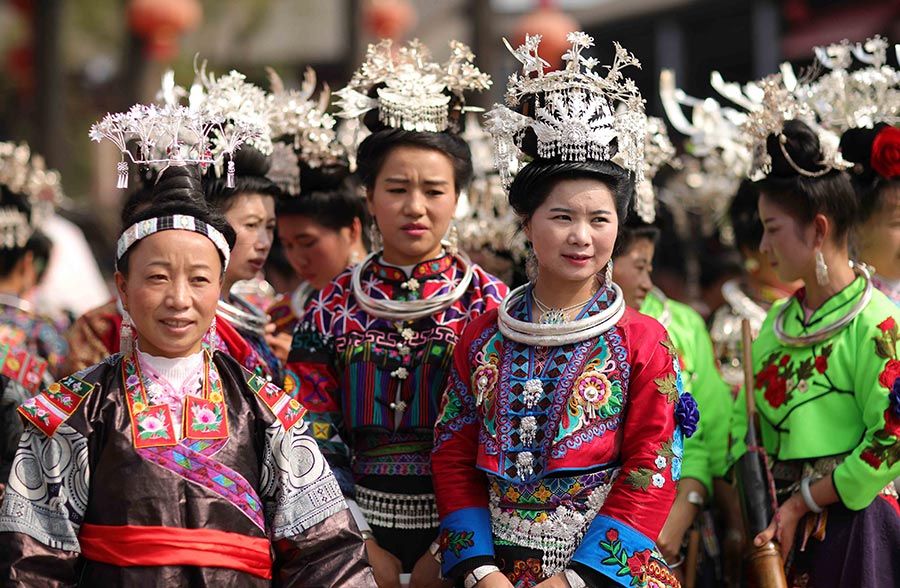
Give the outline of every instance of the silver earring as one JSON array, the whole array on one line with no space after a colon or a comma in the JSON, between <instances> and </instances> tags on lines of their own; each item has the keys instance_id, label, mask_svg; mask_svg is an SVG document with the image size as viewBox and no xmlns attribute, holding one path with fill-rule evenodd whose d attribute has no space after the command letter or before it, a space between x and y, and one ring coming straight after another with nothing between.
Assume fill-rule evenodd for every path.
<instances>
[{"instance_id":1,"label":"silver earring","mask_svg":"<svg viewBox=\"0 0 900 588\"><path fill-rule=\"evenodd\" d=\"M828 268L821 250L817 250L815 258L816 260L816 265L815 269L816 273L816 280L819 286L826 286L829 282L829 277Z\"/></svg>"},{"instance_id":2,"label":"silver earring","mask_svg":"<svg viewBox=\"0 0 900 588\"><path fill-rule=\"evenodd\" d=\"M358 253L355 249L350 252L349 258L348 265L352 266L356 265L359 261L359 255Z\"/></svg>"},{"instance_id":3,"label":"silver earring","mask_svg":"<svg viewBox=\"0 0 900 588\"><path fill-rule=\"evenodd\" d=\"M369 231L369 236L370 240L371 250L376 252L382 249L382 237L376 219L373 217L370 224Z\"/></svg>"},{"instance_id":4,"label":"silver earring","mask_svg":"<svg viewBox=\"0 0 900 588\"><path fill-rule=\"evenodd\" d=\"M538 275L538 261L534 252L533 248L528 248L525 261L525 271L527 279L532 283L536 282Z\"/></svg>"},{"instance_id":5,"label":"silver earring","mask_svg":"<svg viewBox=\"0 0 900 588\"><path fill-rule=\"evenodd\" d=\"M123 356L129 355L132 353L134 346L135 331L133 323L129 313L125 311L122 316L122 321L120 329L120 350Z\"/></svg>"},{"instance_id":6,"label":"silver earring","mask_svg":"<svg viewBox=\"0 0 900 588\"><path fill-rule=\"evenodd\" d=\"M458 231L455 223L451 225L447 241L447 248L449 253L454 256L458 255Z\"/></svg>"},{"instance_id":7,"label":"silver earring","mask_svg":"<svg viewBox=\"0 0 900 588\"><path fill-rule=\"evenodd\" d=\"M605 276L605 281L604 286L608 288L612 286L613 280L613 262L611 258L606 265Z\"/></svg>"}]
</instances>

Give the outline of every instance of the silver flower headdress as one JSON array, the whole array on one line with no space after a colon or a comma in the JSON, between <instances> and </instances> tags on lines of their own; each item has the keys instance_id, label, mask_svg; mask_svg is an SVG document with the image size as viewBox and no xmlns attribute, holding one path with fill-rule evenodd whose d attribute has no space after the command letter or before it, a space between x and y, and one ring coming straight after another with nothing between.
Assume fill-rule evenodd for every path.
<instances>
[{"instance_id":1,"label":"silver flower headdress","mask_svg":"<svg viewBox=\"0 0 900 588\"><path fill-rule=\"evenodd\" d=\"M653 223L656 217L656 197L652 181L663 166L675 162L676 150L669 137L664 121L656 117L648 117L646 125L646 136L644 154L643 178L636 186L635 211L642 220L647 223Z\"/></svg>"},{"instance_id":2,"label":"silver flower headdress","mask_svg":"<svg viewBox=\"0 0 900 588\"><path fill-rule=\"evenodd\" d=\"M412 131L443 132L450 126L451 94L462 103L464 91L484 91L492 85L489 75L480 71L473 63L475 57L469 47L457 41L450 41L450 58L442 65L432 61L429 50L416 39L393 53L391 40L384 40L377 44L369 45L364 63L354 74L346 87L334 94L339 98L336 103L341 109L339 116L346 118L358 117L373 109L378 109L379 120L387 126ZM369 95L372 88L382 84L373 97Z\"/></svg>"},{"instance_id":3,"label":"silver flower headdress","mask_svg":"<svg viewBox=\"0 0 900 588\"><path fill-rule=\"evenodd\" d=\"M30 208L30 214L13 205L0 205L0 248L23 247L36 229L50 216L63 197L59 172L52 170L48 170L42 157L32 153L28 145L24 143L2 142L0 146L0 183L11 193L24 196Z\"/></svg>"},{"instance_id":4,"label":"silver flower headdress","mask_svg":"<svg viewBox=\"0 0 900 588\"><path fill-rule=\"evenodd\" d=\"M201 82L194 85L189 93L174 84L174 74L168 73L164 76L161 97L163 104L136 104L126 112L109 114L92 126L89 135L92 140L99 142L105 138L114 143L123 155L118 165L117 188L126 188L128 183L128 166L126 157L136 164L147 165L161 170L171 165L198 164L204 170L211 164L221 169L227 157L228 168L227 185L233 188L234 174L233 153L246 142L254 141L256 145L265 144L268 136L268 125L264 118L253 114L251 106L241 107L234 99L243 83L243 76L235 72L217 82L213 76L205 74L205 65L199 76ZM184 96L189 96L189 106L179 103ZM138 148L133 152L128 147L133 141Z\"/></svg>"},{"instance_id":5,"label":"silver flower headdress","mask_svg":"<svg viewBox=\"0 0 900 588\"><path fill-rule=\"evenodd\" d=\"M814 111L821 125L840 133L851 128L871 128L877 123L900 124L900 72L886 64L889 44L884 38L877 36L860 43L852 44L846 41L825 47L815 47L818 69L827 70L819 78L798 88L798 99ZM850 71L855 59L863 67Z\"/></svg>"},{"instance_id":6,"label":"silver flower headdress","mask_svg":"<svg viewBox=\"0 0 900 588\"><path fill-rule=\"evenodd\" d=\"M562 57L567 63L563 70L544 72L548 64L538 54L541 35L526 35L524 44L514 50L504 38L504 43L522 65L522 73L510 75L506 96L506 106L496 105L486 116L486 127L495 140L496 163L505 187L509 186L512 175L509 163L522 156L521 149L524 132L530 128L536 134L538 156L544 158L559 158L565 161L612 160L633 173L638 182L642 179L646 126L643 100L633 80L624 77L621 70L628 66L640 67L639 61L616 42L616 57L605 77L593 71L599 61L583 56L583 51L593 46L593 38L582 32L571 32L566 38L572 46ZM524 100L532 96L537 98L535 111L531 117L517 112Z\"/></svg>"},{"instance_id":7,"label":"silver flower headdress","mask_svg":"<svg viewBox=\"0 0 900 588\"><path fill-rule=\"evenodd\" d=\"M271 169L268 175L274 181L286 189L289 194L296 195L300 193L300 171L298 160L313 169L329 166L348 166L347 150L337 139L334 117L327 112L332 94L328 85L324 84L317 100L312 100L317 86L316 74L312 68L307 68L299 91L286 89L282 80L273 69L267 68L270 80L271 92L268 98L272 114L270 125L274 146Z\"/></svg>"}]
</instances>

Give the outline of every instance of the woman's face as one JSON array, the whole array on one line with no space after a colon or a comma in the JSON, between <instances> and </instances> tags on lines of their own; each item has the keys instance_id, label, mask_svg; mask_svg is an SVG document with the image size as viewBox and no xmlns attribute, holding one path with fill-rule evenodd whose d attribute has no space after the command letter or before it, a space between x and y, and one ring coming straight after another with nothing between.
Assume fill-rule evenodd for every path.
<instances>
[{"instance_id":1,"label":"woman's face","mask_svg":"<svg viewBox=\"0 0 900 588\"><path fill-rule=\"evenodd\" d=\"M346 227L336 230L324 226L306 215L280 215L277 220L278 234L288 260L297 275L310 284L317 290L322 289L349 265L351 251L354 245L354 227L358 233L361 229L358 219L353 227Z\"/></svg>"},{"instance_id":2,"label":"woman's face","mask_svg":"<svg viewBox=\"0 0 900 588\"><path fill-rule=\"evenodd\" d=\"M629 307L639 310L653 285L651 278L652 264L655 248L654 242L647 238L636 238L625 253L619 255L614 258L613 273L614 282L620 286L623 292L626 303Z\"/></svg>"},{"instance_id":3,"label":"woman's face","mask_svg":"<svg viewBox=\"0 0 900 588\"><path fill-rule=\"evenodd\" d=\"M890 279L900 279L900 186L888 188L882 196L882 202L880 208L875 210L868 220L855 228L854 233L860 260L874 267L879 274Z\"/></svg>"},{"instance_id":4,"label":"woman's face","mask_svg":"<svg viewBox=\"0 0 900 588\"><path fill-rule=\"evenodd\" d=\"M525 223L523 229L527 238L531 241L538 264L538 279L555 288L567 288L578 287L604 269L611 256L617 234L618 220L613 193L604 183L591 179L569 179L560 181L554 186L546 199Z\"/></svg>"},{"instance_id":5,"label":"woman's face","mask_svg":"<svg viewBox=\"0 0 900 588\"><path fill-rule=\"evenodd\" d=\"M214 317L222 283L221 276L222 264L216 248L208 238L198 233L180 230L167 230L152 235L138 242L129 253L129 272L127 278L118 271L115 276L117 288L124 308L132 316L141 350L155 356L171 358L182 357L198 352L201 348L201 342Z\"/></svg>"},{"instance_id":6,"label":"woman's face","mask_svg":"<svg viewBox=\"0 0 900 588\"><path fill-rule=\"evenodd\" d=\"M370 212L376 219L383 239L383 254L385 261L397 265L410 265L437 257L441 249L440 241L446 233L455 212L458 196L456 189L453 165L450 157L437 150L411 146L400 146L391 150L386 157L376 178L374 186L367 192L367 200Z\"/></svg>"},{"instance_id":7,"label":"woman's face","mask_svg":"<svg viewBox=\"0 0 900 588\"><path fill-rule=\"evenodd\" d=\"M769 198L766 194L762 194L758 205L760 216L764 229L763 236L760 242L760 251L773 269L781 282L788 283L814 275L815 269L815 227L813 223L802 224L792 215Z\"/></svg>"},{"instance_id":8,"label":"woman's face","mask_svg":"<svg viewBox=\"0 0 900 588\"><path fill-rule=\"evenodd\" d=\"M276 221L275 217L274 200L271 196L254 193L237 195L231 200L229 208L224 213L226 219L235 231L237 236L227 271L226 281L230 283L253 278L262 270L272 245Z\"/></svg>"}]
</instances>

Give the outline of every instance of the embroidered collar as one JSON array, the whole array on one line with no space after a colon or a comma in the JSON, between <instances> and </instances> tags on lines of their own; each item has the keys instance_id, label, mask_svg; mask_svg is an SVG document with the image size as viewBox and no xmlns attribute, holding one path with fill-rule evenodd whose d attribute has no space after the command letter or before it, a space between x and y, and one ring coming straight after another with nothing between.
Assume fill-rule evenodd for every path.
<instances>
[{"instance_id":1,"label":"embroidered collar","mask_svg":"<svg viewBox=\"0 0 900 588\"><path fill-rule=\"evenodd\" d=\"M379 278L386 281L405 282L409 279L425 279L441 275L449 269L453 264L453 256L442 250L441 256L415 264L409 274L403 268L392 265L384 261L380 255L373 259L370 266L370 270Z\"/></svg>"}]
</instances>

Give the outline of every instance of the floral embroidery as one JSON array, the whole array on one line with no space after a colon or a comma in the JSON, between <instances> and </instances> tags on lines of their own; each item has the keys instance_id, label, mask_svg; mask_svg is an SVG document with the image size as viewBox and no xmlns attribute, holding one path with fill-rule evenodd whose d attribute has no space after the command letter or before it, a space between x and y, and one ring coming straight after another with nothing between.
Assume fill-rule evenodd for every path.
<instances>
[{"instance_id":1,"label":"floral embroidery","mask_svg":"<svg viewBox=\"0 0 900 588\"><path fill-rule=\"evenodd\" d=\"M223 438L222 433L224 421L224 404L205 400L196 397L188 396L186 400L187 406L187 414L189 419L186 423L185 437L197 439L206 439Z\"/></svg>"},{"instance_id":2,"label":"floral embroidery","mask_svg":"<svg viewBox=\"0 0 900 588\"><path fill-rule=\"evenodd\" d=\"M463 550L474 546L474 532L470 531L453 531L448 529L444 529L439 539L439 543L442 551L450 551L455 557L459 558Z\"/></svg>"},{"instance_id":3,"label":"floral embroidery","mask_svg":"<svg viewBox=\"0 0 900 588\"><path fill-rule=\"evenodd\" d=\"M884 412L883 416L885 424L883 428L876 431L873 435L876 442L872 443L861 452L860 457L875 470L879 469L884 462L890 467L900 461L900 376L893 383L889 397L889 406Z\"/></svg>"},{"instance_id":4,"label":"floral embroidery","mask_svg":"<svg viewBox=\"0 0 900 588\"><path fill-rule=\"evenodd\" d=\"M637 551L629 555L619 536L618 530L612 528L606 531L606 541L600 541L600 549L609 555L601 561L602 564L617 567L616 575L620 577L625 576L631 576L630 585L642 588L666 588L679 585L667 566L656 560L661 556L657 553L648 549Z\"/></svg>"},{"instance_id":5,"label":"floral embroidery","mask_svg":"<svg viewBox=\"0 0 900 588\"><path fill-rule=\"evenodd\" d=\"M662 444L657 451L657 457L654 462L655 470L648 467L640 467L629 472L626 479L635 489L647 491L651 484L657 488L663 487L665 482L665 477L662 475L670 459L674 467L676 461L679 457L673 446L673 441L669 441Z\"/></svg>"},{"instance_id":6,"label":"floral embroidery","mask_svg":"<svg viewBox=\"0 0 900 588\"><path fill-rule=\"evenodd\" d=\"M44 409L38 406L35 402L30 400L22 405L19 410L26 413L31 417L38 420L47 426L50 426L50 420L49 413Z\"/></svg>"},{"instance_id":7,"label":"floral embroidery","mask_svg":"<svg viewBox=\"0 0 900 588\"><path fill-rule=\"evenodd\" d=\"M149 441L174 442L174 433L169 409L167 405L150 407L135 415L135 420L138 436L141 441Z\"/></svg>"},{"instance_id":8,"label":"floral embroidery","mask_svg":"<svg viewBox=\"0 0 900 588\"><path fill-rule=\"evenodd\" d=\"M581 405L589 420L594 420L598 415L602 418L608 418L619 412L621 405L621 394L615 394L614 385L609 380L602 372L595 370L590 370L579 376L574 385L574 392L569 404ZM615 387L620 388L617 382Z\"/></svg>"},{"instance_id":9,"label":"floral embroidery","mask_svg":"<svg viewBox=\"0 0 900 588\"><path fill-rule=\"evenodd\" d=\"M511 570L507 575L508 580L516 588L538 585L543 578L542 563L540 559L534 558L528 558L525 560L516 560L513 565Z\"/></svg>"},{"instance_id":10,"label":"floral embroidery","mask_svg":"<svg viewBox=\"0 0 900 588\"><path fill-rule=\"evenodd\" d=\"M764 389L763 397L772 408L778 408L791 401L795 393L803 394L809 390L809 379L813 376L814 372L823 373L827 370L829 357L832 351L832 344L823 347L819 355L808 357L798 364L791 363L791 356L786 354L779 356L778 352L773 353L763 362L766 367L756 375L755 386L757 390Z\"/></svg>"},{"instance_id":11,"label":"floral embroidery","mask_svg":"<svg viewBox=\"0 0 900 588\"><path fill-rule=\"evenodd\" d=\"M664 378L657 378L653 381L658 387L658 391L667 396L668 403L673 403L677 401L679 397L679 394L676 375L673 373L668 373Z\"/></svg>"},{"instance_id":12,"label":"floral embroidery","mask_svg":"<svg viewBox=\"0 0 900 588\"><path fill-rule=\"evenodd\" d=\"M499 376L496 361L493 357L492 360L487 363L479 365L475 370L472 376L472 385L476 393L476 398L475 405L479 407L486 398L489 402L492 399L494 390Z\"/></svg>"}]
</instances>

